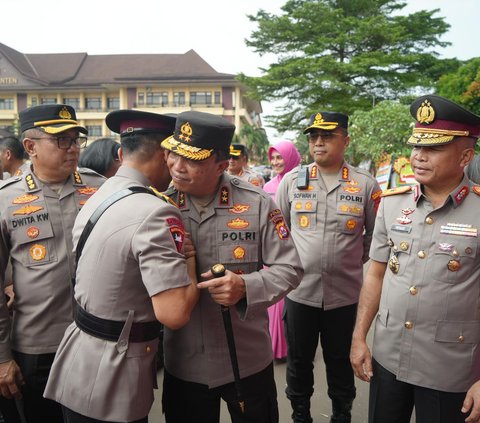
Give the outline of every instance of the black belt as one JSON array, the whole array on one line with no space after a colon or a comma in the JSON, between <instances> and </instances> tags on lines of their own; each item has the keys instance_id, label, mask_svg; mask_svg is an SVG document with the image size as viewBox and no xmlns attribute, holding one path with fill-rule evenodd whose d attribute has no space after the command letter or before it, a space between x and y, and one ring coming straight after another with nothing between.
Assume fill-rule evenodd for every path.
<instances>
[{"instance_id":1,"label":"black belt","mask_svg":"<svg viewBox=\"0 0 480 423\"><path fill-rule=\"evenodd\" d=\"M93 315L84 310L77 302L75 309L75 321L79 329L95 337L109 341L117 342L125 324L125 321L117 321L104 319ZM161 328L161 324L157 321L151 321L149 322L133 322L131 328L129 336L129 342L145 342L153 340L159 337Z\"/></svg>"}]
</instances>

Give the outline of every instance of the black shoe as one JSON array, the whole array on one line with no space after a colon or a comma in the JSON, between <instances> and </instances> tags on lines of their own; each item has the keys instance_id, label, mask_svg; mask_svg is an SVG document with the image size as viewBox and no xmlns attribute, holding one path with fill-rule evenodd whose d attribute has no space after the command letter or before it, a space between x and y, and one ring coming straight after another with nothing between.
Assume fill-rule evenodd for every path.
<instances>
[{"instance_id":1,"label":"black shoe","mask_svg":"<svg viewBox=\"0 0 480 423\"><path fill-rule=\"evenodd\" d=\"M300 398L302 399L297 399L291 400L292 410L293 408L292 419L293 423L313 423L313 421L310 412L310 399Z\"/></svg>"},{"instance_id":2,"label":"black shoe","mask_svg":"<svg viewBox=\"0 0 480 423\"><path fill-rule=\"evenodd\" d=\"M351 412L353 400L344 402L333 400L332 405L333 413L330 419L330 423L351 423Z\"/></svg>"}]
</instances>

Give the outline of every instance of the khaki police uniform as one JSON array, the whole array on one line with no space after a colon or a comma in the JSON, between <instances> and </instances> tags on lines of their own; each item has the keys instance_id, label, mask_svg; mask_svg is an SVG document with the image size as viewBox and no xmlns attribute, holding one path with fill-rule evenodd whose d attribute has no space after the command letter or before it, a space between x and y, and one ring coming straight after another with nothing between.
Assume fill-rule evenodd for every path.
<instances>
[{"instance_id":1,"label":"khaki police uniform","mask_svg":"<svg viewBox=\"0 0 480 423\"><path fill-rule=\"evenodd\" d=\"M266 193L239 179L224 173L221 179L218 192L213 200L200 215L188 194L171 189L166 193L179 205L186 231L190 232L197 251L197 264L198 274L208 271L214 263L223 263L227 269L240 274L245 281L246 289L246 298L230 308L241 379L259 373L272 362L271 340L269 335L267 307L297 286L304 271L281 212ZM199 302L192 313L190 321L185 327L174 331L165 328L165 368L172 375L182 380L206 385L211 388L233 382L232 366L219 304L213 301L208 291L201 291ZM270 268L263 269L264 264Z\"/></svg>"},{"instance_id":2,"label":"khaki police uniform","mask_svg":"<svg viewBox=\"0 0 480 423\"><path fill-rule=\"evenodd\" d=\"M95 337L79 329L75 322L68 327L55 359L45 393L46 397L55 400L71 410L94 419L109 421L135 421L147 417L154 399L152 387L156 387L156 375L155 356L158 346L158 339L142 342L129 342L131 323L157 321L150 298L163 291L189 284L184 255L180 251L183 240L184 231L179 212L174 206L153 195L140 193L123 198L106 210L92 231L86 243L78 264L75 299L82 308L97 317L117 321L127 321L117 342ZM150 185L149 180L141 173L133 168L121 166L115 176L108 180L80 213L74 227L74 243L76 244L87 221L102 202L116 192L128 187Z\"/></svg>"},{"instance_id":3,"label":"khaki police uniform","mask_svg":"<svg viewBox=\"0 0 480 423\"><path fill-rule=\"evenodd\" d=\"M392 195L383 198L378 213L370 255L373 260L388 264L384 279L379 309L376 319L373 356L381 365L395 375L398 380L419 386L447 392L466 392L471 385L480 378L480 323L479 306L480 250L478 234L480 218L477 212L480 206L480 188L465 177L458 187L451 193L443 206L434 210L431 204L423 194L419 186L394 190Z\"/></svg>"},{"instance_id":4,"label":"khaki police uniform","mask_svg":"<svg viewBox=\"0 0 480 423\"><path fill-rule=\"evenodd\" d=\"M303 304L328 310L357 303L363 279L363 263L367 260L375 219L375 214L381 192L375 179L366 171L351 166L344 162L338 174L338 183L328 191L316 165L312 164L307 166L310 182L308 188L302 189L296 188L300 166L284 176L276 195L277 201L291 229L293 238L305 269L305 274L299 287L287 295L291 300Z\"/></svg>"},{"instance_id":5,"label":"khaki police uniform","mask_svg":"<svg viewBox=\"0 0 480 423\"><path fill-rule=\"evenodd\" d=\"M0 184L0 280L3 291L5 271L9 258L11 259L15 294L15 310L11 323L5 303L2 298L0 309L0 362L12 359L11 350L29 354L55 353L65 330L72 321L71 286L71 278L74 274L74 259L72 255L72 229L77 212L106 179L87 169L80 169L67 179L59 194L48 185L40 182L30 168L21 175L9 179Z\"/></svg>"}]
</instances>

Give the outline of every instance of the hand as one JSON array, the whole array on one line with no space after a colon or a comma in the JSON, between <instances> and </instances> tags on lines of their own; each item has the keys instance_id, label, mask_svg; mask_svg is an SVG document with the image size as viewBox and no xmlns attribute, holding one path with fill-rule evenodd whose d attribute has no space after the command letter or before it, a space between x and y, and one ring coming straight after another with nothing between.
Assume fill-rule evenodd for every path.
<instances>
[{"instance_id":1,"label":"hand","mask_svg":"<svg viewBox=\"0 0 480 423\"><path fill-rule=\"evenodd\" d=\"M20 387L25 383L20 369L17 364L14 360L11 360L0 364L0 389L1 395L9 399L13 397L18 399L22 398Z\"/></svg>"},{"instance_id":2,"label":"hand","mask_svg":"<svg viewBox=\"0 0 480 423\"><path fill-rule=\"evenodd\" d=\"M191 238L191 234L189 232L185 232L184 236L183 251L184 254L187 259L196 255L196 250Z\"/></svg>"},{"instance_id":3,"label":"hand","mask_svg":"<svg viewBox=\"0 0 480 423\"><path fill-rule=\"evenodd\" d=\"M465 422L472 423L476 423L480 422L480 380L475 383L475 384L471 386L466 395L463 405L462 409L462 413L467 413L471 411L469 415L465 420Z\"/></svg>"},{"instance_id":4,"label":"hand","mask_svg":"<svg viewBox=\"0 0 480 423\"><path fill-rule=\"evenodd\" d=\"M355 376L362 380L366 382L370 382L371 377L373 376L372 365L372 357L369 349L365 340L358 340L352 339L352 343L351 347L350 358L351 363Z\"/></svg>"},{"instance_id":5,"label":"hand","mask_svg":"<svg viewBox=\"0 0 480 423\"><path fill-rule=\"evenodd\" d=\"M13 289L13 285L12 283L10 284L5 286L4 291L5 295L9 296L8 297L7 307L9 311L12 311L13 306L14 302L15 294Z\"/></svg>"},{"instance_id":6,"label":"hand","mask_svg":"<svg viewBox=\"0 0 480 423\"><path fill-rule=\"evenodd\" d=\"M212 278L212 273L211 271L201 274L202 278L210 279L200 283L196 286L201 289L208 289L211 296L214 301L221 305L227 306L234 305L242 298L245 296L246 289L245 282L241 276L228 270L226 270L225 276L218 278Z\"/></svg>"}]
</instances>

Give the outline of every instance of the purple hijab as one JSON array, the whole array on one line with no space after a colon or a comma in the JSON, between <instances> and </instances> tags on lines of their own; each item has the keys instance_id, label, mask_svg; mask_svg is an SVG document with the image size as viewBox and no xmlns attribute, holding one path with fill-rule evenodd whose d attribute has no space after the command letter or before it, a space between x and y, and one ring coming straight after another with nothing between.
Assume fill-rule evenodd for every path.
<instances>
[{"instance_id":1,"label":"purple hijab","mask_svg":"<svg viewBox=\"0 0 480 423\"><path fill-rule=\"evenodd\" d=\"M285 174L290 171L297 166L301 161L301 157L294 143L290 141L286 140L282 140L269 148L268 153L269 160L271 161L273 152L278 152L283 158L285 163L285 167L282 173L277 175L268 182L263 188L267 193L271 194L275 200L275 194L279 184Z\"/></svg>"}]
</instances>

